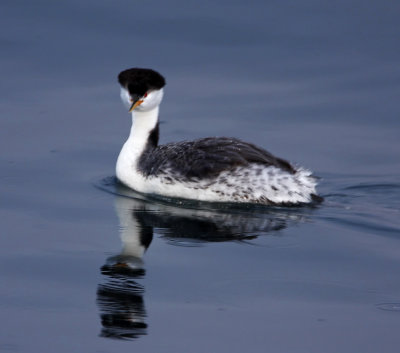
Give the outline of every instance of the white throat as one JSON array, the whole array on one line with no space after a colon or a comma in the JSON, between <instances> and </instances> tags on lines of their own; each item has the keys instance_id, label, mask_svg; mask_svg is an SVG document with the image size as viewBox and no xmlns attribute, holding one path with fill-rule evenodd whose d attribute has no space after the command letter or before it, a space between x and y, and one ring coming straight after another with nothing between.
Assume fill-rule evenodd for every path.
<instances>
[{"instance_id":1,"label":"white throat","mask_svg":"<svg viewBox=\"0 0 400 353\"><path fill-rule=\"evenodd\" d=\"M117 161L116 170L116 174L118 179L125 184L134 189L137 189L138 185L133 185L135 180L140 179L138 172L138 161L146 146L151 132L157 126L158 120L159 107L158 105L154 108L147 111L140 111L134 110L132 113L132 125L129 136L122 148Z\"/></svg>"},{"instance_id":2,"label":"white throat","mask_svg":"<svg viewBox=\"0 0 400 353\"><path fill-rule=\"evenodd\" d=\"M151 110L147 111L140 111L136 110L132 112L132 125L129 137L127 141L132 141L134 145L132 146L136 149L144 144L143 148L147 142L150 133L156 126L158 122L159 106L157 106Z\"/></svg>"}]
</instances>

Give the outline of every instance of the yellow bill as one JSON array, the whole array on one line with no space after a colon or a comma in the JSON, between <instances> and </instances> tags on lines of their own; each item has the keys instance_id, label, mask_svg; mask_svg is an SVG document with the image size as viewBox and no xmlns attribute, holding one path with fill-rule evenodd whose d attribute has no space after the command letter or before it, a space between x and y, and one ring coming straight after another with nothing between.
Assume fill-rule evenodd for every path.
<instances>
[{"instance_id":1,"label":"yellow bill","mask_svg":"<svg viewBox=\"0 0 400 353\"><path fill-rule=\"evenodd\" d=\"M143 101L143 100L138 99L137 101L133 102L132 106L130 107L129 112L131 112L137 107L144 102Z\"/></svg>"}]
</instances>

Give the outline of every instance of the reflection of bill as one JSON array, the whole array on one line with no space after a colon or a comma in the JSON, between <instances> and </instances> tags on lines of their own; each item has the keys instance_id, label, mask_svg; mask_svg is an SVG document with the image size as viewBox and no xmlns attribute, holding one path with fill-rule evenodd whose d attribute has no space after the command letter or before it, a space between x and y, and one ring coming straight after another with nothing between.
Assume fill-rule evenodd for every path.
<instances>
[{"instance_id":1,"label":"reflection of bill","mask_svg":"<svg viewBox=\"0 0 400 353\"><path fill-rule=\"evenodd\" d=\"M101 270L106 279L106 283L98 285L97 298L103 328L101 333L103 337L126 339L133 339L145 334L147 326L145 322L146 314L143 297L144 287L137 282L146 274L142 258L146 250L150 245L153 238L153 230L157 228L157 233L176 244L191 242L199 242L243 240L253 239L259 235L285 228L290 223L294 223L303 219L306 214L288 210L232 209L221 208L217 209L188 207L181 207L147 199L119 184L114 183L112 192L118 195L115 200L115 206L120 224L120 235L122 243L122 251L117 255L109 257Z\"/></svg>"}]
</instances>

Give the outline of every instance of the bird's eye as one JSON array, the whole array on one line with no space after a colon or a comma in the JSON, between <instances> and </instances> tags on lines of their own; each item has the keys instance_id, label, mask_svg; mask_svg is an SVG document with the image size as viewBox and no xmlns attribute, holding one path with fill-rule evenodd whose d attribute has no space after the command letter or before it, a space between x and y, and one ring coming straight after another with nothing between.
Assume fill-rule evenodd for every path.
<instances>
[{"instance_id":1,"label":"bird's eye","mask_svg":"<svg viewBox=\"0 0 400 353\"><path fill-rule=\"evenodd\" d=\"M143 97L147 97L148 93L147 95L147 92L146 92Z\"/></svg>"}]
</instances>

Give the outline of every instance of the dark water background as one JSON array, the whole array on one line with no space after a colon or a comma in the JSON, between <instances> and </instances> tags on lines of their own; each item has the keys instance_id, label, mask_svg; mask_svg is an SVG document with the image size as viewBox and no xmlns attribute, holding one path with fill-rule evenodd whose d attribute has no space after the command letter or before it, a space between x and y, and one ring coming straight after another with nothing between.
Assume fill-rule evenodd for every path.
<instances>
[{"instance_id":1,"label":"dark water background","mask_svg":"<svg viewBox=\"0 0 400 353\"><path fill-rule=\"evenodd\" d=\"M158 1L2 1L0 7L0 208L1 226L0 249L0 352L397 352L399 347L400 307L400 102L400 3L396 1ZM327 201L317 209L219 209L189 205L182 207L140 198L117 185L112 177L118 152L128 133L130 118L120 102L116 76L120 70L134 66L155 68L165 75L168 83L161 113L162 142L216 135L238 136L262 146L274 153L311 169L322 178L319 189Z\"/></svg>"}]
</instances>

